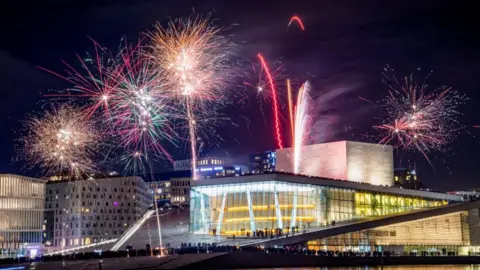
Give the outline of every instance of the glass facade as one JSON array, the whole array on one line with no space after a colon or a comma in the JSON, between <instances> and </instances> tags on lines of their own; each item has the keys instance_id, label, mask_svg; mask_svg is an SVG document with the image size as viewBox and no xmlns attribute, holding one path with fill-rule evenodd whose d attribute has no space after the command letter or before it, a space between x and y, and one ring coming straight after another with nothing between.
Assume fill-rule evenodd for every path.
<instances>
[{"instance_id":1,"label":"glass facade","mask_svg":"<svg viewBox=\"0 0 480 270\"><path fill-rule=\"evenodd\" d=\"M190 198L190 229L191 233L205 234L240 235L259 230L268 230L280 228L286 230L294 227L301 229L319 227L335 222L350 221L375 216L383 216L424 208L439 206L448 203L445 201L363 191L351 189L275 181L218 185L198 186L191 187Z\"/></svg>"},{"instance_id":2,"label":"glass facade","mask_svg":"<svg viewBox=\"0 0 480 270\"><path fill-rule=\"evenodd\" d=\"M409 253L434 252L439 252L442 254L446 252L456 252L461 255L465 255L478 249L470 246L470 232L468 218L468 210L455 213L428 218L365 230L309 241L307 243L307 248L315 250L346 251L362 251L366 252L375 251L392 251L398 254Z\"/></svg>"},{"instance_id":3,"label":"glass facade","mask_svg":"<svg viewBox=\"0 0 480 270\"><path fill-rule=\"evenodd\" d=\"M0 175L0 257L8 257L27 254L26 248L32 245L40 245L42 242L42 235L44 211L45 188L45 184L40 180L14 175Z\"/></svg>"}]
</instances>

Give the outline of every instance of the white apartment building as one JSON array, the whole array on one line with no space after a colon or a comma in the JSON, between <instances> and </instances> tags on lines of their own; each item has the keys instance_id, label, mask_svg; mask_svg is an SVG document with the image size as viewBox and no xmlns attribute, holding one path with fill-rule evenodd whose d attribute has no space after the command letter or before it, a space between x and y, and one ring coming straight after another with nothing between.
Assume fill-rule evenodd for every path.
<instances>
[{"instance_id":1,"label":"white apartment building","mask_svg":"<svg viewBox=\"0 0 480 270\"><path fill-rule=\"evenodd\" d=\"M44 245L63 248L90 244L119 237L126 229L137 221L151 205L153 201L153 194L141 177L116 177L103 179L48 182L46 186L45 215L45 221L46 229L44 235Z\"/></svg>"},{"instance_id":2,"label":"white apartment building","mask_svg":"<svg viewBox=\"0 0 480 270\"><path fill-rule=\"evenodd\" d=\"M45 182L39 179L31 178L17 175L5 174L0 174L0 258L23 256L35 256L42 245L42 235L44 215Z\"/></svg>"}]
</instances>

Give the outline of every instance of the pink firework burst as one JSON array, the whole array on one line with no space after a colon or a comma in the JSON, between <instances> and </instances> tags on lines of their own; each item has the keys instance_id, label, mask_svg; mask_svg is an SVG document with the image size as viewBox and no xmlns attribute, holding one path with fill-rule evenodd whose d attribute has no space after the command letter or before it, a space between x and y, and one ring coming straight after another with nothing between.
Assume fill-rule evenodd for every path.
<instances>
[{"instance_id":1,"label":"pink firework burst","mask_svg":"<svg viewBox=\"0 0 480 270\"><path fill-rule=\"evenodd\" d=\"M452 88L444 86L430 91L426 82L418 83L415 79L413 74L398 80L391 68L386 67L384 74L384 82L388 88L388 95L383 98L380 103L380 107L384 109L384 115L380 124L373 127L380 133L379 143L384 144L391 144L398 148L420 152L428 160L428 153L434 151L445 151L447 147L457 136L459 130L463 128L458 119L461 114L459 110L460 105L464 104L466 100L465 96L460 94Z\"/></svg>"}]
</instances>

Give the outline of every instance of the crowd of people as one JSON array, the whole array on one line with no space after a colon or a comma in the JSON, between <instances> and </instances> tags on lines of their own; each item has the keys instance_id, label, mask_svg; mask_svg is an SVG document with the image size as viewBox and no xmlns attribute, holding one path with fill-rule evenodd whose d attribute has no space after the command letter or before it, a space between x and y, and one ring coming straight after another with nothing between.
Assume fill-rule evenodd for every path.
<instances>
[{"instance_id":1,"label":"crowd of people","mask_svg":"<svg viewBox=\"0 0 480 270\"><path fill-rule=\"evenodd\" d=\"M240 229L240 233L238 234L232 234L231 237L234 241L237 237L240 238L269 238L273 239L274 238L278 238L284 236L289 237L287 236L294 235L300 233L300 229L299 226L297 226L290 228L291 227L286 227L286 229L282 229L278 228L272 229L266 228L262 230L260 229L251 232L244 229ZM306 233L307 231L307 226L304 225L302 229L302 233ZM216 235L216 231L214 228L212 231L212 235ZM335 221L333 221L331 225L335 225Z\"/></svg>"},{"instance_id":2,"label":"crowd of people","mask_svg":"<svg viewBox=\"0 0 480 270\"><path fill-rule=\"evenodd\" d=\"M260 252L271 253L292 254L316 256L335 257L377 257L404 256L440 256L444 255L451 256L457 256L457 252L412 252L399 254L389 251L376 251L368 252L346 251L318 250L309 249L303 245L279 247L271 247L265 248L254 246L249 246L241 247L234 245L218 245L214 243L183 243L179 246L174 248L167 244L165 248L162 248L162 255L185 254L219 253L238 252ZM82 260L122 257L155 256L160 255L160 249L157 248L153 249L147 244L145 248L137 249L131 246L127 246L126 250L116 251L90 252L84 252L46 256L33 259L27 258L1 259L0 264L21 263L27 263L33 261L59 261Z\"/></svg>"}]
</instances>

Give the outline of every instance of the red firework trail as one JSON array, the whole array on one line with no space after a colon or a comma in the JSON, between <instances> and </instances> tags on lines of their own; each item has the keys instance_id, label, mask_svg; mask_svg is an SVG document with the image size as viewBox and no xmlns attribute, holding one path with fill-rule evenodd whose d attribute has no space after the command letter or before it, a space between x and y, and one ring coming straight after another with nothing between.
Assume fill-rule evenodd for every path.
<instances>
[{"instance_id":1,"label":"red firework trail","mask_svg":"<svg viewBox=\"0 0 480 270\"><path fill-rule=\"evenodd\" d=\"M269 82L273 97L274 113L276 134L278 146L279 149L283 149L283 145L280 130L280 123L278 113L277 94L273 80L267 64L262 55L260 53L257 55L267 76Z\"/></svg>"},{"instance_id":2,"label":"red firework trail","mask_svg":"<svg viewBox=\"0 0 480 270\"><path fill-rule=\"evenodd\" d=\"M306 31L305 30L302 20L297 16L295 16L291 17L291 18L287 27L287 31L288 29L293 22L296 21L299 26L302 30L302 31Z\"/></svg>"}]
</instances>

